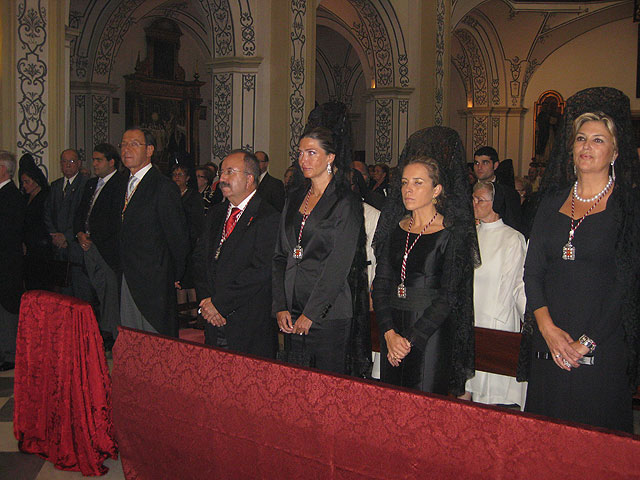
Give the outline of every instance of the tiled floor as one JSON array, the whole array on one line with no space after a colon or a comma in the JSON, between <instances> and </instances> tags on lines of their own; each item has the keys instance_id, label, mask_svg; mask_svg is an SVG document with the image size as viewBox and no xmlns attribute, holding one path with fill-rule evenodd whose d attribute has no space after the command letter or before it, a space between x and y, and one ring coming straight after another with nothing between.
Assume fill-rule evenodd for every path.
<instances>
[{"instance_id":1,"label":"tiled floor","mask_svg":"<svg viewBox=\"0 0 640 480\"><path fill-rule=\"evenodd\" d=\"M46 461L35 455L19 453L17 441L13 433L13 390L14 370L0 373L0 480L61 480L85 478L78 472L68 472L55 469L52 463ZM108 480L124 480L124 476L120 460L109 459L103 464L109 468L109 472L100 479ZM180 330L180 338L192 341L203 343L204 339L203 329L185 328ZM111 371L112 361L109 354L107 362Z\"/></svg>"},{"instance_id":2,"label":"tiled floor","mask_svg":"<svg viewBox=\"0 0 640 480\"><path fill-rule=\"evenodd\" d=\"M13 379L14 371L0 372L0 480L61 480L85 478L78 472L68 472L55 469L52 463L46 461L35 455L19 453L17 441L13 433ZM107 480L124 480L124 476L120 460L113 460L109 459L103 464L109 468L109 472L101 478Z\"/></svg>"}]
</instances>

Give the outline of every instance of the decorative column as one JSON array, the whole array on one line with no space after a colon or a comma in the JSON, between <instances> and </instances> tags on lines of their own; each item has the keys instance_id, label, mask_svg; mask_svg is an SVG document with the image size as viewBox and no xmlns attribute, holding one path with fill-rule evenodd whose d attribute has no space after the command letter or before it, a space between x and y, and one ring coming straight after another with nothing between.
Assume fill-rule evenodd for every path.
<instances>
[{"instance_id":1,"label":"decorative column","mask_svg":"<svg viewBox=\"0 0 640 480\"><path fill-rule=\"evenodd\" d=\"M377 163L385 163L392 166L397 164L399 156L410 133L409 129L410 107L409 98L414 88L401 88L386 87L368 89L366 105L367 122L366 151L374 153L374 157L366 161Z\"/></svg>"},{"instance_id":2,"label":"decorative column","mask_svg":"<svg viewBox=\"0 0 640 480\"><path fill-rule=\"evenodd\" d=\"M316 43L315 39L316 21L316 2L312 0L291 0L289 16L290 22L290 33L289 112L288 127L289 141L289 160L293 163L297 158L298 143L308 116L314 106L315 96L315 61Z\"/></svg>"},{"instance_id":3,"label":"decorative column","mask_svg":"<svg viewBox=\"0 0 640 480\"><path fill-rule=\"evenodd\" d=\"M115 85L92 82L79 82L73 81L71 87L70 144L79 151L81 158L85 161L89 159L95 145L109 142L111 95L119 88Z\"/></svg>"},{"instance_id":4,"label":"decorative column","mask_svg":"<svg viewBox=\"0 0 640 480\"><path fill-rule=\"evenodd\" d=\"M514 160L514 168L516 172L522 156L520 136L523 126L524 116L528 109L520 107L497 107L472 107L459 112L462 115L466 116L466 126L467 136L465 140L467 146L467 161L473 161L473 152L483 146L492 146L498 152L500 160L510 158Z\"/></svg>"},{"instance_id":5,"label":"decorative column","mask_svg":"<svg viewBox=\"0 0 640 480\"><path fill-rule=\"evenodd\" d=\"M36 162L50 179L56 178L60 172L59 164L56 160L61 150L65 148L67 136L65 114L68 110L68 48L68 36L65 30L67 21L66 3L52 0L8 0L1 3L0 12L2 16L2 83L3 87L2 110L6 118L11 118L2 128L3 147L15 152L18 157L27 152L33 155Z\"/></svg>"},{"instance_id":6,"label":"decorative column","mask_svg":"<svg viewBox=\"0 0 640 480\"><path fill-rule=\"evenodd\" d=\"M223 57L215 58L208 65L209 71L212 75L213 101L213 124L212 159L219 163L232 149L243 148L253 151L255 146L256 114L256 90L258 70L262 62L262 57Z\"/></svg>"}]
</instances>

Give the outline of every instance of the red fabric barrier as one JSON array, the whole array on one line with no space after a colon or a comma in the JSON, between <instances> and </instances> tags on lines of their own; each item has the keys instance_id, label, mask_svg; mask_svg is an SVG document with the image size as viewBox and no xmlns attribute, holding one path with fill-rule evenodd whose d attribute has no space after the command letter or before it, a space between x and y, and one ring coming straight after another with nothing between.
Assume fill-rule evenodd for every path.
<instances>
[{"instance_id":1,"label":"red fabric barrier","mask_svg":"<svg viewBox=\"0 0 640 480\"><path fill-rule=\"evenodd\" d=\"M193 479L249 479L253 478L312 479L409 479L444 478L541 479L546 478L581 479L628 479L640 476L640 442L637 437L553 422L528 415L316 372L226 352L204 346L123 328L114 349L113 389L114 418L124 471L128 479L188 478Z\"/></svg>"},{"instance_id":2,"label":"red fabric barrier","mask_svg":"<svg viewBox=\"0 0 640 480\"><path fill-rule=\"evenodd\" d=\"M57 469L81 472L85 475L102 475L109 470L102 464L108 457L117 458L117 448L112 434L113 426L110 400L111 384L100 333L91 306L85 302L70 297L42 291L31 291L23 294L17 338L14 392L14 434L19 443L20 450L26 453L34 453L52 462Z\"/></svg>"}]
</instances>

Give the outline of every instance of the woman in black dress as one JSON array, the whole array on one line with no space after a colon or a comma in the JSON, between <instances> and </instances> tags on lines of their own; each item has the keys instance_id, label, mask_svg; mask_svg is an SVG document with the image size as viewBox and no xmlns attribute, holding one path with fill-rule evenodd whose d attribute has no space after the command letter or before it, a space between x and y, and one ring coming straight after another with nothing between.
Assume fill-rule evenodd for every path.
<instances>
[{"instance_id":1,"label":"woman in black dress","mask_svg":"<svg viewBox=\"0 0 640 480\"><path fill-rule=\"evenodd\" d=\"M466 380L474 374L473 300L472 287L474 266L480 263L470 194L461 142L455 130L443 127L433 127L418 132L410 138L401 157L401 193L392 187L389 199L381 215L374 240L376 252L377 265L373 288L374 307L381 334L381 381L393 384L441 394L463 395Z\"/></svg>"},{"instance_id":2,"label":"woman in black dress","mask_svg":"<svg viewBox=\"0 0 640 480\"><path fill-rule=\"evenodd\" d=\"M205 212L202 197L197 189L197 183L191 180L190 169L183 165L177 164L172 167L171 173L172 179L180 189L181 199L187 222L191 247L187 259L187 264L185 274L183 278L179 283L179 287L177 291L178 304L196 301L196 296L193 278L193 252L203 229Z\"/></svg>"},{"instance_id":3,"label":"woman in black dress","mask_svg":"<svg viewBox=\"0 0 640 480\"><path fill-rule=\"evenodd\" d=\"M347 373L347 353L353 312L352 299L348 278L363 222L362 205L350 188L349 166L339 154L331 131L322 127L315 127L300 138L298 163L295 167L300 173L293 178L300 183L289 191L282 215L273 264L273 311L281 331L290 335L286 340L289 352L301 352L300 358L308 356L311 366L338 373Z\"/></svg>"},{"instance_id":4,"label":"woman in black dress","mask_svg":"<svg viewBox=\"0 0 640 480\"><path fill-rule=\"evenodd\" d=\"M531 234L525 269L525 283L529 309L535 317L530 355L529 385L525 410L557 418L632 432L632 392L637 387L639 290L638 279L640 256L636 242L639 237L637 201L634 186L638 184L637 155L634 151L628 98L615 89L597 88L579 92L568 100L559 141L552 155L540 192L541 200Z\"/></svg>"},{"instance_id":5,"label":"woman in black dress","mask_svg":"<svg viewBox=\"0 0 640 480\"><path fill-rule=\"evenodd\" d=\"M21 188L24 193L27 205L25 210L24 229L25 261L25 286L26 290L39 289L50 289L52 282L50 274L53 254L51 239L44 222L44 210L45 202L49 193L49 186L43 172L36 166L31 154L25 154L20 160L19 175Z\"/></svg>"}]
</instances>

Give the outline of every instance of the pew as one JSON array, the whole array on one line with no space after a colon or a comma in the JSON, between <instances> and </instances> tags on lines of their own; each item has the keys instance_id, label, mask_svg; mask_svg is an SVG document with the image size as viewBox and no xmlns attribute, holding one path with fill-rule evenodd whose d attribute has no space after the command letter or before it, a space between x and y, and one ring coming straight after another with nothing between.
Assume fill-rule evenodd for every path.
<instances>
[{"instance_id":1,"label":"pew","mask_svg":"<svg viewBox=\"0 0 640 480\"><path fill-rule=\"evenodd\" d=\"M515 377L517 367L521 338L520 333L502 331L478 327L475 327L476 354L475 359L475 366L477 370ZM379 352L379 346L380 338L376 320L375 319L375 312L371 312L371 325L373 350ZM640 385L633 397L633 406L634 410L640 410Z\"/></svg>"},{"instance_id":2,"label":"pew","mask_svg":"<svg viewBox=\"0 0 640 480\"><path fill-rule=\"evenodd\" d=\"M312 478L333 480L431 478L512 478L525 479L556 478L561 472L564 480L591 478L623 479L640 470L640 442L632 436L453 399L282 364L122 327L113 352L113 413L123 468L127 478L188 478L193 479Z\"/></svg>"}]
</instances>

